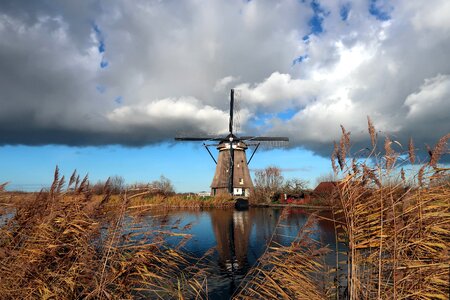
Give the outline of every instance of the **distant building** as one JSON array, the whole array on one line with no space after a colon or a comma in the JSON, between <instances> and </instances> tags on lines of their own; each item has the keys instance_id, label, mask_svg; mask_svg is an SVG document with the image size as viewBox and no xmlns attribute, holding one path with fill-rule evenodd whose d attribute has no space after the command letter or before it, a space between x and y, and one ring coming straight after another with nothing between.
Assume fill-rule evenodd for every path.
<instances>
[{"instance_id":1,"label":"distant building","mask_svg":"<svg viewBox=\"0 0 450 300\"><path fill-rule=\"evenodd\" d=\"M209 197L211 196L211 192L202 191L202 192L197 193L197 196L204 197Z\"/></svg>"},{"instance_id":2,"label":"distant building","mask_svg":"<svg viewBox=\"0 0 450 300\"><path fill-rule=\"evenodd\" d=\"M283 204L292 204L303 205L310 204L312 200L324 200L327 202L335 197L337 193L340 183L333 181L327 182L322 182L318 184L316 188L312 191L305 190L298 194L291 194L281 193L279 201Z\"/></svg>"},{"instance_id":3,"label":"distant building","mask_svg":"<svg viewBox=\"0 0 450 300\"><path fill-rule=\"evenodd\" d=\"M320 197L324 197L329 196L336 192L339 186L339 183L336 181L326 181L328 182L323 182L319 183L315 189L313 191L314 196Z\"/></svg>"}]
</instances>

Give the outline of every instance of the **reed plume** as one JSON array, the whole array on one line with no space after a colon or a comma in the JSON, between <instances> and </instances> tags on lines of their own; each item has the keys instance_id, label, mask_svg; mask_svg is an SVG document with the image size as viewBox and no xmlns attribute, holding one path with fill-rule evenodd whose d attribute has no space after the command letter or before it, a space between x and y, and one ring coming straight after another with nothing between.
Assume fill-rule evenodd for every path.
<instances>
[{"instance_id":1,"label":"reed plume","mask_svg":"<svg viewBox=\"0 0 450 300\"><path fill-rule=\"evenodd\" d=\"M376 131L371 119L368 115L367 117L368 123L368 129L371 140L372 148L375 148L376 142Z\"/></svg>"},{"instance_id":2,"label":"reed plume","mask_svg":"<svg viewBox=\"0 0 450 300\"><path fill-rule=\"evenodd\" d=\"M411 164L414 164L416 159L415 152L414 143L413 145L413 140L411 137L409 141L408 154L409 160Z\"/></svg>"},{"instance_id":3,"label":"reed plume","mask_svg":"<svg viewBox=\"0 0 450 300\"><path fill-rule=\"evenodd\" d=\"M432 155L430 156L430 160L429 165L433 167L436 167L437 163L442 155L447 152L447 142L450 138L450 133L441 138L435 146L432 151Z\"/></svg>"},{"instance_id":4,"label":"reed plume","mask_svg":"<svg viewBox=\"0 0 450 300\"><path fill-rule=\"evenodd\" d=\"M397 154L391 147L391 139L385 138L385 168L376 163L370 166L365 163L362 164L363 174L354 173L353 164L345 167L345 177L340 181L339 197L341 216L335 217L337 222L342 222L348 251L344 262L348 269L347 273L348 299L448 299L449 260L450 228L450 185L448 185L449 169L441 168L433 176L426 168L436 167L438 158L445 152L448 136L443 136L432 151L430 162L422 166L416 174L418 186L405 186L406 176L403 167L400 172L401 181L394 180L394 173L388 172L394 167ZM415 162L414 148L411 140L409 148L409 158L411 163Z\"/></svg>"}]
</instances>

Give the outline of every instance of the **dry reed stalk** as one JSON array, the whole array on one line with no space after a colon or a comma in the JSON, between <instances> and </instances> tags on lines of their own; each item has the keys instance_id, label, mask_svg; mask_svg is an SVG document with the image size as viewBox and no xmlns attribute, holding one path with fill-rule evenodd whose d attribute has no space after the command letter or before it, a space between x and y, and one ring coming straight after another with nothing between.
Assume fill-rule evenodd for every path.
<instances>
[{"instance_id":1,"label":"dry reed stalk","mask_svg":"<svg viewBox=\"0 0 450 300\"><path fill-rule=\"evenodd\" d=\"M326 299L326 293L322 288L323 284L321 284L322 276L325 272L321 262L321 258L328 249L320 248L317 242L311 239L310 235L315 222L314 217L310 217L294 239L290 246L282 246L275 243L272 238L267 250L247 275L242 284L240 290L234 295L233 299ZM277 228L283 220L281 216ZM276 234L275 230L272 237Z\"/></svg>"},{"instance_id":2,"label":"dry reed stalk","mask_svg":"<svg viewBox=\"0 0 450 300\"><path fill-rule=\"evenodd\" d=\"M334 142L334 147L331 157L332 168L335 175L336 174L338 173L338 170L335 162L338 156L338 146L336 142Z\"/></svg>"},{"instance_id":3,"label":"dry reed stalk","mask_svg":"<svg viewBox=\"0 0 450 300\"><path fill-rule=\"evenodd\" d=\"M396 155L390 147L388 138L385 159L389 163L385 171L379 166L369 167L364 163L362 175L355 173L350 165L346 167L347 176L340 182L339 195L343 215L346 238L349 249L348 256L348 281L349 299L408 299L412 298L429 299L448 299L450 227L450 190L448 169L441 168L433 175L425 169L432 163L421 166L417 174L419 186L407 186L401 181L392 181L392 175L388 170L394 165L389 159ZM443 137L435 148L444 149ZM410 161L414 162L414 156L410 146ZM444 152L439 149L436 153ZM432 158L438 156L433 153Z\"/></svg>"},{"instance_id":4,"label":"dry reed stalk","mask_svg":"<svg viewBox=\"0 0 450 300\"><path fill-rule=\"evenodd\" d=\"M432 151L432 156L431 154L429 165L433 167L436 167L437 163L442 155L443 154L447 151L447 142L450 138L450 133L441 138L435 146Z\"/></svg>"},{"instance_id":5,"label":"dry reed stalk","mask_svg":"<svg viewBox=\"0 0 450 300\"><path fill-rule=\"evenodd\" d=\"M339 149L337 157L338 158L338 162L342 171L345 165L346 157L348 149L349 151L350 143L350 133L345 130L344 126L341 125L342 134L339 145Z\"/></svg>"},{"instance_id":6,"label":"dry reed stalk","mask_svg":"<svg viewBox=\"0 0 450 300\"><path fill-rule=\"evenodd\" d=\"M367 116L368 124L368 129L371 140L372 148L375 148L376 144L376 131L374 126L369 116Z\"/></svg>"},{"instance_id":7,"label":"dry reed stalk","mask_svg":"<svg viewBox=\"0 0 450 300\"><path fill-rule=\"evenodd\" d=\"M4 192L5 190L6 185L7 187L8 182L7 182L0 184L0 192Z\"/></svg>"},{"instance_id":8,"label":"dry reed stalk","mask_svg":"<svg viewBox=\"0 0 450 300\"><path fill-rule=\"evenodd\" d=\"M384 156L386 161L385 166L388 171L391 170L394 165L395 162L397 157L395 152L392 148L391 146L392 142L389 138L390 137L386 137L385 140L384 148L385 150L385 156Z\"/></svg>"},{"instance_id":9,"label":"dry reed stalk","mask_svg":"<svg viewBox=\"0 0 450 300\"><path fill-rule=\"evenodd\" d=\"M411 139L410 137L408 149L408 154L409 160L411 164L414 164L416 159L415 150L412 137Z\"/></svg>"},{"instance_id":10,"label":"dry reed stalk","mask_svg":"<svg viewBox=\"0 0 450 300\"><path fill-rule=\"evenodd\" d=\"M150 231L148 240L127 242L124 234L130 225L123 222L128 202L111 197L89 195L87 176L80 184L77 176L73 175L65 192L61 192L65 181L60 177L57 169L52 187L48 192L42 191L33 199L24 199L15 203L16 214L5 226L0 227L0 296L6 299L42 299L119 298L128 299L137 297L171 299L178 297L207 299L203 283L206 276L200 270L192 267L184 254L165 245L164 241L156 242L157 233Z\"/></svg>"}]
</instances>

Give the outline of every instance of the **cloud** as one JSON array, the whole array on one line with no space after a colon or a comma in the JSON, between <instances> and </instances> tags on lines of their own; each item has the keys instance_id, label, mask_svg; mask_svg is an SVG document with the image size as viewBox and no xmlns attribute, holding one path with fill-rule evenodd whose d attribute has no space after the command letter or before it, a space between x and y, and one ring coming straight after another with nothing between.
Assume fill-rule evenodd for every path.
<instances>
[{"instance_id":1,"label":"cloud","mask_svg":"<svg viewBox=\"0 0 450 300\"><path fill-rule=\"evenodd\" d=\"M233 82L237 81L240 78L236 78L232 76L227 76L217 81L214 86L213 91L216 92L221 92L223 93L228 86Z\"/></svg>"},{"instance_id":2,"label":"cloud","mask_svg":"<svg viewBox=\"0 0 450 300\"><path fill-rule=\"evenodd\" d=\"M85 1L81 4L70 1L5 1L0 6L0 144L45 144L92 145L119 144L137 146L169 140L180 134L213 134L225 131L228 121L229 88L233 87L240 91L241 126L243 132L289 136L293 147L303 147L328 156L332 141L338 139L341 124L351 131L355 147L361 147L368 141L366 131L366 115L371 116L377 129L403 142L413 135L417 145L432 144L450 129L449 85L450 67L450 16L446 0L393 2L389 1L281 1L185 1L176 3L169 1ZM250 120L265 119L265 126L258 128L253 127ZM285 110L290 112L290 118L279 117Z\"/></svg>"},{"instance_id":3,"label":"cloud","mask_svg":"<svg viewBox=\"0 0 450 300\"><path fill-rule=\"evenodd\" d=\"M181 98L177 99L169 98L145 102L134 105L126 105L115 109L107 115L108 120L113 124L122 129L138 127L145 128L154 131L168 130L170 125L172 131L189 128L193 131L207 132L210 135L215 135L227 132L228 114L210 106L205 106L198 100L189 96L188 98Z\"/></svg>"}]
</instances>

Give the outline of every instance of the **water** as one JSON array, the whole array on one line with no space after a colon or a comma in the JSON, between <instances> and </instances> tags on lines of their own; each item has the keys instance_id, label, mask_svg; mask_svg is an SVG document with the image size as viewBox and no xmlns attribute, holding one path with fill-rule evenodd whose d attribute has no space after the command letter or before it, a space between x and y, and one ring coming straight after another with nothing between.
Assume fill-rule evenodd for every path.
<instances>
[{"instance_id":1,"label":"water","mask_svg":"<svg viewBox=\"0 0 450 300\"><path fill-rule=\"evenodd\" d=\"M282 212L281 208L249 208L248 210L240 211L232 209L214 209L199 211L186 210L163 212L154 212L139 219L130 231L145 230L154 230L169 231L182 234L187 234L188 236L168 236L166 239L170 245L177 247L195 257L200 258L207 253L212 253L207 262L209 271L211 275L208 279L208 291L211 299L229 299L241 282L245 275L266 249L267 245L273 236L273 241L283 245L289 245L305 223L309 215L307 211L300 209L290 209L286 218L283 219L282 226L275 227ZM325 220L319 220L315 225L313 238L320 241L332 249L335 247L335 239L333 223ZM334 255L328 255L327 261L330 265L334 264ZM139 240L139 234L134 237ZM273 233L276 227L276 234Z\"/></svg>"}]
</instances>

